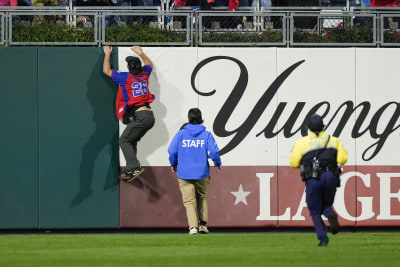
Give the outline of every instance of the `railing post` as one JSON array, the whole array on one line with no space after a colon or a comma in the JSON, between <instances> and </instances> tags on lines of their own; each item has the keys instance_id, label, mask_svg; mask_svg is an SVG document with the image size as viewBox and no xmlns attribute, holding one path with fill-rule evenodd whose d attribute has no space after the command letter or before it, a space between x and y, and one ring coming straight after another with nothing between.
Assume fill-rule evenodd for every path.
<instances>
[{"instance_id":1,"label":"railing post","mask_svg":"<svg viewBox=\"0 0 400 267\"><path fill-rule=\"evenodd\" d=\"M291 11L289 14L289 31L288 46L286 47L291 47L289 46L293 45L293 41L294 27L294 19L293 14Z\"/></svg>"},{"instance_id":2,"label":"railing post","mask_svg":"<svg viewBox=\"0 0 400 267\"><path fill-rule=\"evenodd\" d=\"M202 41L202 16L196 9L195 14L195 28L195 39L196 47L200 46L200 42ZM193 25L192 19L190 19L190 24Z\"/></svg>"},{"instance_id":3,"label":"railing post","mask_svg":"<svg viewBox=\"0 0 400 267\"><path fill-rule=\"evenodd\" d=\"M378 48L381 47L382 40L384 32L383 23L383 19L380 13L377 13L376 16L376 30L375 34Z\"/></svg>"}]
</instances>

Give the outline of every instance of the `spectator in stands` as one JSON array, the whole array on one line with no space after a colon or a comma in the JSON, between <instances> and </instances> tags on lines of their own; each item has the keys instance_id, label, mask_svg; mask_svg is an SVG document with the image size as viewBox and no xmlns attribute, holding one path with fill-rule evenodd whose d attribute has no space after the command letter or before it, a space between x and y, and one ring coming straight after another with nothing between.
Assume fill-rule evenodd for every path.
<instances>
[{"instance_id":1,"label":"spectator in stands","mask_svg":"<svg viewBox=\"0 0 400 267\"><path fill-rule=\"evenodd\" d=\"M227 0L215 0L214 2L214 6L217 7L227 7L229 5L229 1Z\"/></svg>"},{"instance_id":2,"label":"spectator in stands","mask_svg":"<svg viewBox=\"0 0 400 267\"><path fill-rule=\"evenodd\" d=\"M75 3L76 6L112 6L114 5L112 1L113 0L76 0ZM77 25L88 27L92 26L92 18L88 16L79 16L77 19ZM114 21L113 16L106 16L105 21L105 22L107 26L113 23L114 23Z\"/></svg>"},{"instance_id":3,"label":"spectator in stands","mask_svg":"<svg viewBox=\"0 0 400 267\"><path fill-rule=\"evenodd\" d=\"M199 7L203 10L209 10L211 6L214 6L215 4L215 0L174 0L174 6L177 7L189 6L190 7L198 6Z\"/></svg>"},{"instance_id":4,"label":"spectator in stands","mask_svg":"<svg viewBox=\"0 0 400 267\"><path fill-rule=\"evenodd\" d=\"M32 6L32 4L31 0L18 0L18 6Z\"/></svg>"},{"instance_id":5,"label":"spectator in stands","mask_svg":"<svg viewBox=\"0 0 400 267\"><path fill-rule=\"evenodd\" d=\"M69 5L69 0L57 0L57 6L64 7L70 6ZM66 19L65 20L65 16L61 15L58 15L56 18L56 23L59 23L64 24Z\"/></svg>"},{"instance_id":6,"label":"spectator in stands","mask_svg":"<svg viewBox=\"0 0 400 267\"><path fill-rule=\"evenodd\" d=\"M0 6L18 6L18 0L0 0Z\"/></svg>"},{"instance_id":7,"label":"spectator in stands","mask_svg":"<svg viewBox=\"0 0 400 267\"><path fill-rule=\"evenodd\" d=\"M132 24L133 22L133 17L131 16L113 16L113 20L114 20L116 24ZM132 6L132 1L130 0L113 0L113 4L114 2L116 6L123 7L128 7Z\"/></svg>"},{"instance_id":8,"label":"spectator in stands","mask_svg":"<svg viewBox=\"0 0 400 267\"><path fill-rule=\"evenodd\" d=\"M252 7L271 7L272 5L272 1L270 0L253 0L251 4Z\"/></svg>"},{"instance_id":9,"label":"spectator in stands","mask_svg":"<svg viewBox=\"0 0 400 267\"><path fill-rule=\"evenodd\" d=\"M322 0L321 5L321 6L332 7L346 7L347 5L347 0ZM353 20L353 24L362 25L366 24L365 23L365 17L361 16L356 16ZM361 7L362 5L362 0L349 0L349 7Z\"/></svg>"},{"instance_id":10,"label":"spectator in stands","mask_svg":"<svg viewBox=\"0 0 400 267\"><path fill-rule=\"evenodd\" d=\"M159 0L133 0L133 6L159 6L161 5L161 1Z\"/></svg>"},{"instance_id":11,"label":"spectator in stands","mask_svg":"<svg viewBox=\"0 0 400 267\"><path fill-rule=\"evenodd\" d=\"M251 6L251 2L253 1L250 0L239 0L239 7L247 7Z\"/></svg>"},{"instance_id":12,"label":"spectator in stands","mask_svg":"<svg viewBox=\"0 0 400 267\"><path fill-rule=\"evenodd\" d=\"M370 2L370 6L373 7L398 7L399 5L399 1L397 0L371 0Z\"/></svg>"},{"instance_id":13,"label":"spectator in stands","mask_svg":"<svg viewBox=\"0 0 400 267\"><path fill-rule=\"evenodd\" d=\"M282 7L286 6L299 7L316 7L320 5L320 1L322 0L275 0L274 3L275 6L279 6Z\"/></svg>"},{"instance_id":14,"label":"spectator in stands","mask_svg":"<svg viewBox=\"0 0 400 267\"><path fill-rule=\"evenodd\" d=\"M236 10L239 5L239 0L229 0L229 10Z\"/></svg>"},{"instance_id":15,"label":"spectator in stands","mask_svg":"<svg viewBox=\"0 0 400 267\"><path fill-rule=\"evenodd\" d=\"M69 6L69 0L57 0L57 6Z\"/></svg>"},{"instance_id":16,"label":"spectator in stands","mask_svg":"<svg viewBox=\"0 0 400 267\"><path fill-rule=\"evenodd\" d=\"M398 7L399 5L399 1L397 0L371 0L370 2L370 6L373 7ZM394 28L398 28L400 20L399 17L391 18L385 17L384 20L384 28Z\"/></svg>"},{"instance_id":17,"label":"spectator in stands","mask_svg":"<svg viewBox=\"0 0 400 267\"><path fill-rule=\"evenodd\" d=\"M57 6L57 0L32 0L32 5L35 6Z\"/></svg>"},{"instance_id":18,"label":"spectator in stands","mask_svg":"<svg viewBox=\"0 0 400 267\"><path fill-rule=\"evenodd\" d=\"M16 16L16 19L13 18L13 23L15 22L19 23L26 24L26 25L31 23L33 19L33 16ZM31 0L18 0L18 6L32 6L32 4Z\"/></svg>"},{"instance_id":19,"label":"spectator in stands","mask_svg":"<svg viewBox=\"0 0 400 267\"><path fill-rule=\"evenodd\" d=\"M193 10L200 8L202 10L211 10L211 9L215 4L215 0L174 0L173 4L171 6L171 10L175 9L177 7L192 7ZM174 21L180 21L182 24L182 28L186 28L186 19L182 17L180 18L175 18ZM211 18L209 17L205 17L203 21L203 25L206 25L206 27L210 27L211 22Z\"/></svg>"},{"instance_id":20,"label":"spectator in stands","mask_svg":"<svg viewBox=\"0 0 400 267\"><path fill-rule=\"evenodd\" d=\"M57 6L57 0L31 0L32 4L32 6ZM35 24L39 24L43 22L49 22L53 21L54 23L55 17L53 16L48 16L37 15L33 16L33 23Z\"/></svg>"}]
</instances>

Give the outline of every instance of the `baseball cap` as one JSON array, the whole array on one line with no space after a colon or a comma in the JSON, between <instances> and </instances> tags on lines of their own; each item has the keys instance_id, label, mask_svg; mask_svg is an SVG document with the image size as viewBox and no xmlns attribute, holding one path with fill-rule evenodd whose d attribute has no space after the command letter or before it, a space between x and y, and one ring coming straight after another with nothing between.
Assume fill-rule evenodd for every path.
<instances>
[{"instance_id":1,"label":"baseball cap","mask_svg":"<svg viewBox=\"0 0 400 267\"><path fill-rule=\"evenodd\" d=\"M136 72L140 73L143 69L142 68L142 64L139 58L134 56L130 56L126 57L126 62L127 62L129 67Z\"/></svg>"},{"instance_id":2,"label":"baseball cap","mask_svg":"<svg viewBox=\"0 0 400 267\"><path fill-rule=\"evenodd\" d=\"M310 130L314 132L318 132L322 131L325 126L323 123L322 117L316 114L314 114L309 118L308 125L307 125Z\"/></svg>"}]
</instances>

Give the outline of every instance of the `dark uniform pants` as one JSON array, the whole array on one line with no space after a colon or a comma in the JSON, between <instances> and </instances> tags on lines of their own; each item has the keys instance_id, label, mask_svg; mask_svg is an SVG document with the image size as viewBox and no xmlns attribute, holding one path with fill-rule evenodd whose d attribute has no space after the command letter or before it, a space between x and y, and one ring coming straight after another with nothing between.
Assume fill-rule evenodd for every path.
<instances>
[{"instance_id":1,"label":"dark uniform pants","mask_svg":"<svg viewBox=\"0 0 400 267\"><path fill-rule=\"evenodd\" d=\"M141 111L136 111L131 119L131 121L127 126L121 135L119 140L119 144L126 160L126 170L129 171L133 170L136 168L140 167L140 163L137 158L137 144L144 135L149 130L154 126L155 120L154 116L152 111L143 110Z\"/></svg>"},{"instance_id":2,"label":"dark uniform pants","mask_svg":"<svg viewBox=\"0 0 400 267\"><path fill-rule=\"evenodd\" d=\"M337 177L333 175L331 171L324 171L320 174L319 179L311 179L307 180L306 185L306 200L309 211L319 240L329 240L327 234L327 228L321 216L323 214L327 218L332 211L332 205L334 201L336 190L338 183Z\"/></svg>"}]
</instances>

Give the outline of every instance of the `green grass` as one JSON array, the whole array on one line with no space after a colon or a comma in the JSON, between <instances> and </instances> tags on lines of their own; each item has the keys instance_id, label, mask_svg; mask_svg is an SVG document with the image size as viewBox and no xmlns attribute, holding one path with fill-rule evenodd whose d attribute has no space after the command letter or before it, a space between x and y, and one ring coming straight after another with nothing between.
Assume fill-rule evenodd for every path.
<instances>
[{"instance_id":1,"label":"green grass","mask_svg":"<svg viewBox=\"0 0 400 267\"><path fill-rule=\"evenodd\" d=\"M214 266L247 266L251 267L262 266L308 266L341 266L385 266L400 266L400 233L342 233L331 237L329 247L317 247L316 235L312 233L261 233L245 234L217 234L190 236L186 234L99 234L77 235L73 234L65 235L57 234L45 235L0 235L0 266L7 267L39 266L43 267L50 266L94 266L98 267L107 266L197 266L201 267Z\"/></svg>"}]
</instances>

